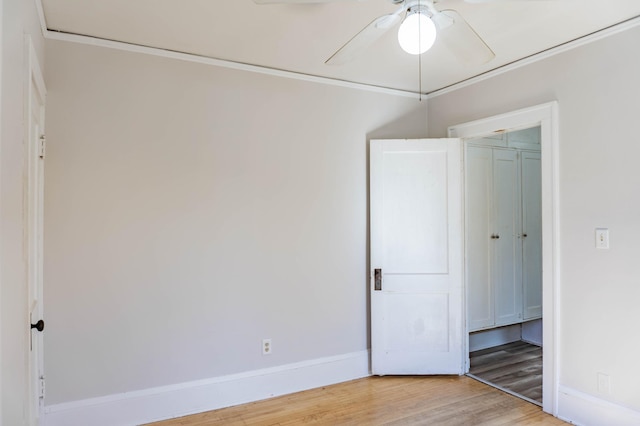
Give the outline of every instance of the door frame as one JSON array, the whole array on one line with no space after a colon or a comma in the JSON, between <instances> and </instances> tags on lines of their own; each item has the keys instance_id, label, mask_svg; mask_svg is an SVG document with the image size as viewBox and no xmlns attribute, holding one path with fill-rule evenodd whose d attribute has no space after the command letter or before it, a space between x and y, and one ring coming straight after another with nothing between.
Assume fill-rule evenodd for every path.
<instances>
[{"instance_id":1,"label":"door frame","mask_svg":"<svg viewBox=\"0 0 640 426\"><path fill-rule=\"evenodd\" d=\"M4 400L3 395L3 385L4 381L3 378L2 355L4 352L2 348L2 324L0 324L0 423L2 422L3 412L2 401ZM0 103L4 99L3 94L3 72L4 68L3 61L3 55L0 53ZM0 177L2 176L1 157L2 146L5 144L2 136L2 127L3 115L0 113ZM2 295L4 286L1 274L0 275L0 319L2 316ZM4 49L3 34L4 31L0 30L0 52ZM4 16L4 2L0 0L0 16ZM0 252L0 270L3 266L3 258ZM3 203L3 198L0 189L0 203ZM1 230L0 231L0 242L3 238ZM1 188L1 177L0 179L0 186Z\"/></svg>"},{"instance_id":2,"label":"door frame","mask_svg":"<svg viewBox=\"0 0 640 426\"><path fill-rule=\"evenodd\" d=\"M24 41L25 47L24 114L24 127L23 152L25 177L24 196L24 242L26 257L27 312L26 325L35 321L31 318L32 280L37 280L36 285L39 298L40 311L42 311L43 297L43 259L42 240L44 231L43 226L43 217L44 165L40 166L39 162L44 160L44 152L41 147L40 136L44 136L45 122L46 88L40 66L31 37L27 34ZM44 408L41 400L34 404L34 383L31 344L35 331L29 330L29 344L26 348L28 385L27 390L28 420L30 425L42 424L44 419ZM39 113L40 135L33 135L32 111L34 108L33 101L34 95L40 99ZM43 344L38 345L37 364L38 372L43 374ZM42 375L39 379L39 386L44 386ZM40 342L42 343L42 336L38 335ZM39 199L34 203L35 197Z\"/></svg>"},{"instance_id":3,"label":"door frame","mask_svg":"<svg viewBox=\"0 0 640 426\"><path fill-rule=\"evenodd\" d=\"M539 105L448 127L448 136L463 139L464 143L469 139L537 126L541 127L542 222L542 241L543 341L543 410L555 416L558 414L559 351L558 308L560 277L559 264L560 246L559 229L559 213L560 207L559 192L559 143L558 102L553 102ZM468 319L464 322L467 359L469 350L468 333ZM468 308L466 297L466 279L463 279L464 311L465 316Z\"/></svg>"}]
</instances>

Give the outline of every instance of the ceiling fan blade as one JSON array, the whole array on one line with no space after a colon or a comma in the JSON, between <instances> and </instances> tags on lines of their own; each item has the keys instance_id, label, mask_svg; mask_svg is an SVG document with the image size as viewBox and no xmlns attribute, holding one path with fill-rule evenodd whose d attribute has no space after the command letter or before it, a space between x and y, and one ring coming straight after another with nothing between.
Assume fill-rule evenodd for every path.
<instances>
[{"instance_id":1,"label":"ceiling fan blade","mask_svg":"<svg viewBox=\"0 0 640 426\"><path fill-rule=\"evenodd\" d=\"M400 14L405 11L404 7L391 14L381 16L375 19L352 38L329 58L325 63L329 65L341 65L353 59L358 54L369 46L401 20Z\"/></svg>"},{"instance_id":2,"label":"ceiling fan blade","mask_svg":"<svg viewBox=\"0 0 640 426\"><path fill-rule=\"evenodd\" d=\"M252 0L257 4L292 4L315 3L327 3L341 1L346 1L344 0ZM351 0L356 1L358 0Z\"/></svg>"},{"instance_id":3,"label":"ceiling fan blade","mask_svg":"<svg viewBox=\"0 0 640 426\"><path fill-rule=\"evenodd\" d=\"M478 64L483 64L488 62L495 58L495 54L491 49L459 13L453 10L443 10L434 16L434 22L448 22L448 25L438 25L438 39L457 56L462 60L469 63Z\"/></svg>"},{"instance_id":4,"label":"ceiling fan blade","mask_svg":"<svg viewBox=\"0 0 640 426\"><path fill-rule=\"evenodd\" d=\"M548 1L546 0L464 0L465 2L470 3L489 3L506 2L510 1L511 2L517 2L536 1Z\"/></svg>"}]
</instances>

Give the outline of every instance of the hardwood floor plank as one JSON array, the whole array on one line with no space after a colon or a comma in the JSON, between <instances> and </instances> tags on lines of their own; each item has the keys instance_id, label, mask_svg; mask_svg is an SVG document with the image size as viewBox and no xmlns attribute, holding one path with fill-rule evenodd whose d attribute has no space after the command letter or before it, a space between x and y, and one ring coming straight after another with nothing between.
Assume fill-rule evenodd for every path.
<instances>
[{"instance_id":1,"label":"hardwood floor plank","mask_svg":"<svg viewBox=\"0 0 640 426\"><path fill-rule=\"evenodd\" d=\"M325 425L436 425L451 426L484 425L564 425L565 423L545 413L538 407L467 377L449 376L387 377L371 377L261 401L156 423L153 426L210 426L214 425L249 426L287 426L304 424Z\"/></svg>"},{"instance_id":2,"label":"hardwood floor plank","mask_svg":"<svg viewBox=\"0 0 640 426\"><path fill-rule=\"evenodd\" d=\"M527 352L522 352L514 353L502 350L480 356L470 356L473 366L473 368L479 370L487 368L496 368L502 365L509 365L521 361L528 361L536 359L541 359L542 353L540 348L535 347Z\"/></svg>"},{"instance_id":3,"label":"hardwood floor plank","mask_svg":"<svg viewBox=\"0 0 640 426\"><path fill-rule=\"evenodd\" d=\"M483 380L494 384L499 387L517 393L535 401L542 402L542 348L525 342L516 342L470 353L471 368L470 373Z\"/></svg>"},{"instance_id":4,"label":"hardwood floor plank","mask_svg":"<svg viewBox=\"0 0 640 426\"><path fill-rule=\"evenodd\" d=\"M522 360L518 361L514 359L513 363L507 362L498 363L494 368L485 368L476 370L474 369L472 374L480 374L488 380L496 380L502 377L507 378L526 378L541 372L542 366L537 357L529 360Z\"/></svg>"}]
</instances>

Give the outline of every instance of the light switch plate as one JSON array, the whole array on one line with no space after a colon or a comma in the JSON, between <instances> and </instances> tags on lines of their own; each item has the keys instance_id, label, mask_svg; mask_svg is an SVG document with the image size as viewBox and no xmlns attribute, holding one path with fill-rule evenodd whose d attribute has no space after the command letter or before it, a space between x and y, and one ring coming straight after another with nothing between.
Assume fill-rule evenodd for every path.
<instances>
[{"instance_id":1,"label":"light switch plate","mask_svg":"<svg viewBox=\"0 0 640 426\"><path fill-rule=\"evenodd\" d=\"M595 244L596 248L601 249L609 249L609 230L606 228L596 228L595 233L595 237L596 241Z\"/></svg>"}]
</instances>

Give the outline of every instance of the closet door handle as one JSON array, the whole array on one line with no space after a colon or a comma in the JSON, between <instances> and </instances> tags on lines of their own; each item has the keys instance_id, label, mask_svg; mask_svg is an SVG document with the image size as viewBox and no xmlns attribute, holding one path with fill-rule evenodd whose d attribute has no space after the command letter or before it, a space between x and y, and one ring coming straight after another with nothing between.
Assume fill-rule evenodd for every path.
<instances>
[{"instance_id":1,"label":"closet door handle","mask_svg":"<svg viewBox=\"0 0 640 426\"><path fill-rule=\"evenodd\" d=\"M526 238L527 236L527 234L525 233L521 235L523 236L521 237Z\"/></svg>"},{"instance_id":2,"label":"closet door handle","mask_svg":"<svg viewBox=\"0 0 640 426\"><path fill-rule=\"evenodd\" d=\"M378 269L374 269L374 291L381 291L382 289L382 269L380 268L376 268Z\"/></svg>"},{"instance_id":3,"label":"closet door handle","mask_svg":"<svg viewBox=\"0 0 640 426\"><path fill-rule=\"evenodd\" d=\"M499 235L495 234L496 235L492 235L491 238L492 239L499 239L500 237Z\"/></svg>"}]
</instances>

